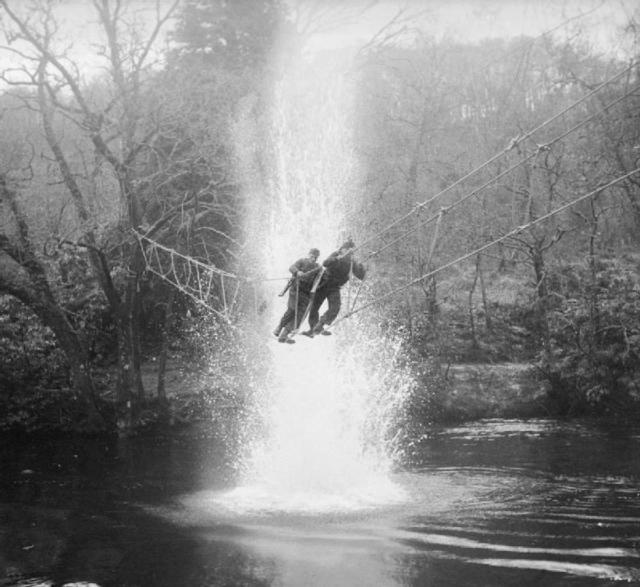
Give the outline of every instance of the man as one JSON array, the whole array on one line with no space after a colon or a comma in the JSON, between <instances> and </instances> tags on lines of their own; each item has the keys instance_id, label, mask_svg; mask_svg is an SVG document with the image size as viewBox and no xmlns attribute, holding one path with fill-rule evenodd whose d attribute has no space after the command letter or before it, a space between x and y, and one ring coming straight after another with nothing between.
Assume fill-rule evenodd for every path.
<instances>
[{"instance_id":1,"label":"man","mask_svg":"<svg viewBox=\"0 0 640 587\"><path fill-rule=\"evenodd\" d=\"M350 237L341 247L324 260L323 265L325 269L312 302L309 314L309 330L301 334L312 337L317 334L330 335L331 333L323 328L332 323L338 315L341 305L340 289L349 279L351 272L360 280L365 278L366 271L365 266L353 259L354 242ZM329 307L323 315L319 318L319 309L326 298Z\"/></svg>"},{"instance_id":2,"label":"man","mask_svg":"<svg viewBox=\"0 0 640 587\"><path fill-rule=\"evenodd\" d=\"M320 253L317 248L311 248L307 257L299 259L289 267L292 277L284 291L289 291L287 308L274 332L279 342L292 344L296 342L288 336L293 330L298 328L305 315L310 299L312 286L321 266L316 262Z\"/></svg>"}]
</instances>

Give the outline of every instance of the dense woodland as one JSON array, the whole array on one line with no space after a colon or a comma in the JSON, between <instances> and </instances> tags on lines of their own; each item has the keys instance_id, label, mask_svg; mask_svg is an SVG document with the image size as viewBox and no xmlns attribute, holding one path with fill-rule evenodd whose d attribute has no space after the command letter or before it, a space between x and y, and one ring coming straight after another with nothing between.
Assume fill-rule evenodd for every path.
<instances>
[{"instance_id":1,"label":"dense woodland","mask_svg":"<svg viewBox=\"0 0 640 587\"><path fill-rule=\"evenodd\" d=\"M22 3L0 0L4 51L18 65L4 66L0 109L0 431L60 431L111 432L202 416L202 402L242 401L246 343L234 328L146 269L143 235L202 262L232 272L244 263L243 213L250 204L236 163L233 131L242 115L260 130L268 100L274 50L300 45L325 8L297 11L276 0L160 2L154 25L136 29L125 3L97 0L91 2L105 42L91 46L103 69L92 77L66 54L51 5L27 9ZM628 50L615 56L595 51L578 22L566 36L551 35L467 44L427 37L402 23L402 36L390 28L358 52L353 72L358 84L357 156L365 173L350 216L352 232L363 240L376 233L381 239L360 252L370 268L366 296L389 296L378 309L379 329L403 336L403 364L424 382L414 403L416 418L438 418L438 396L446 390L448 365L471 362L530 362L548 393L546 409L555 414L633 417L640 400L640 173L640 123L639 12L619 32ZM214 373L208 397L187 401L167 393L166 374L168 365ZM152 364L153 384L143 378L144 366ZM240 307L234 320L251 310ZM212 306L223 302L212 293Z\"/></svg>"}]
</instances>

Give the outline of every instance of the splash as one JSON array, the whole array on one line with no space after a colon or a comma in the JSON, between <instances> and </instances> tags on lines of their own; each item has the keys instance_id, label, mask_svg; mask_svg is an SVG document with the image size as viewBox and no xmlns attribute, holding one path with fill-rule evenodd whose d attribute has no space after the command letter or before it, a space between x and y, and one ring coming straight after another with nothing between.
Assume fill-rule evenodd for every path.
<instances>
[{"instance_id":1,"label":"splash","mask_svg":"<svg viewBox=\"0 0 640 587\"><path fill-rule=\"evenodd\" d=\"M397 453L393 438L396 414L410 382L392 368L397 344L380 338L373 323L351 321L342 323L333 336L308 339L299 335L296 345L277 344L271 332L284 309L287 299L276 296L283 283L265 281L264 298L273 301L260 335L269 347L269 366L255 392L254 412L263 424L260 428L248 425L240 486L220 498L227 508L239 511L289 511L316 512L360 510L403 501L405 492L391 479ZM264 189L254 186L246 221L256 265L267 275L286 275L288 266L313 246L321 249L321 258L328 256L350 232L349 215L357 199L359 172L353 141L355 87L349 71L349 59L342 53L311 57L301 55L281 66L274 88L264 136L239 125L239 151L244 162L245 179L252 174ZM261 164L253 167L249 159L256 156L255 144L262 145ZM255 167L270 170L256 174Z\"/></svg>"}]
</instances>

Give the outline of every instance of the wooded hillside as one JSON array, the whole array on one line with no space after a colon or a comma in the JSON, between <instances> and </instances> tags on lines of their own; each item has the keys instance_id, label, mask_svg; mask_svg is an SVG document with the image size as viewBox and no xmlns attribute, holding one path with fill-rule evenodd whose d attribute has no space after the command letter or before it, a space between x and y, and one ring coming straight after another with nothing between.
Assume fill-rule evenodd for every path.
<instances>
[{"instance_id":1,"label":"wooded hillside","mask_svg":"<svg viewBox=\"0 0 640 587\"><path fill-rule=\"evenodd\" d=\"M215 372L212 396L240 396L248 352L227 320L228 290L214 284L207 289L209 311L148 269L148 238L217 270L235 273L247 264L242 216L249 205L235 159L234 130L248 103L257 130L268 100L276 39L305 40L293 16L279 0L253 0L242 3L184 1L160 5L152 23L139 28L124 3L95 0L91 2L102 36L91 48L103 68L94 76L68 55L52 5L34 8L2 0L3 51L15 64L2 70L0 175L0 429L70 428L101 432L174 417L164 382L167 361ZM579 32L568 41L552 35L468 44L424 37L381 37L360 52L352 71L357 83L357 153L364 176L349 218L369 271L364 301L376 303L380 330L403 334L410 365L442 385L448 364L463 361L535 361L549 386L550 400L560 414L626 412L640 400L640 84L639 54L598 55ZM142 366L151 361L158 367L155 388L143 385ZM639 38L637 13L621 33L637 48ZM259 165L269 166L270 154L255 146ZM240 304L231 321L241 319L248 310ZM177 279L190 279L179 265Z\"/></svg>"}]
</instances>

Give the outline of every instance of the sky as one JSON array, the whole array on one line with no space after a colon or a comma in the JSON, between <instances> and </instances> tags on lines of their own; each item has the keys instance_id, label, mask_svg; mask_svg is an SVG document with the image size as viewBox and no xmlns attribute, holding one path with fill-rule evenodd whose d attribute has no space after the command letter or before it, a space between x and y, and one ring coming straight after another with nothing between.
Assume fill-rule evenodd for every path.
<instances>
[{"instance_id":1,"label":"sky","mask_svg":"<svg viewBox=\"0 0 640 587\"><path fill-rule=\"evenodd\" d=\"M580 25L597 51L616 54L622 50L620 28L626 24L635 10L636 16L640 16L640 2L636 0L405 0L381 0L368 10L357 22L325 35L316 41L317 45L332 46L363 41L371 37L372 32L380 29L402 10L408 15L413 15L407 23L438 39L447 38L460 41L475 42L489 38L509 38L526 35L536 36L562 25L555 33L568 35Z\"/></svg>"},{"instance_id":2,"label":"sky","mask_svg":"<svg viewBox=\"0 0 640 587\"><path fill-rule=\"evenodd\" d=\"M307 46L312 50L358 45L366 42L403 10L403 24L418 28L436 39L446 38L459 41L476 42L488 38L508 38L521 35L536 36L556 28L557 35L569 35L578 25L597 51L624 56L623 38L619 31L634 12L640 20L640 0L286 0L296 13L332 15L333 26L312 37ZM61 25L63 44L73 59L82 63L88 75L100 63L95 57L95 44L99 39L96 17L90 0L58 0L55 4ZM156 0L125 0L124 4L130 17L134 17L138 23L151 28L154 19ZM9 0L9 5L17 10L26 8L23 0ZM168 6L172 0L161 0L161 4ZM316 9L308 8L315 1Z\"/></svg>"}]
</instances>

